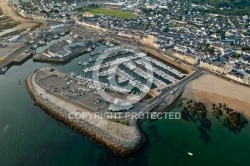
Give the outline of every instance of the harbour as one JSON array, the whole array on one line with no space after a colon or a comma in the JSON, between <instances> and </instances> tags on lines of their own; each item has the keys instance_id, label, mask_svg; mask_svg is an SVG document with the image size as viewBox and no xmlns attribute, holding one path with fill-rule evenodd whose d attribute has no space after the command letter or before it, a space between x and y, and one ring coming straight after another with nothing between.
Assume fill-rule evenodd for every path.
<instances>
[{"instance_id":1,"label":"harbour","mask_svg":"<svg viewBox=\"0 0 250 166\"><path fill-rule=\"evenodd\" d=\"M24 84L24 80L30 72L38 68L53 66L57 70L67 73L79 71L82 67L77 65L78 62L84 59L84 57L78 57L69 63L64 65L40 63L29 60L21 66L15 66L8 70L8 75L0 75L0 93L5 95L0 95L0 120L0 144L2 149L6 152L2 154L1 163L6 164L2 159L9 160L8 164L14 165L24 163L33 164L78 164L83 163L82 160L86 160L90 165L96 165L104 163L108 165L113 163L142 165L147 163L151 165L158 164L163 164L167 162L171 165L177 162L181 164L191 163L195 165L203 164L208 165L212 164L211 158L203 160L208 154L215 160L222 163L229 164L238 164L245 165L248 161L248 157L232 151L238 149L243 153L248 153L248 149L243 142L249 140L249 126L244 129L240 134L235 135L224 128L220 127L222 122L214 118L210 119L213 124L210 133L212 140L209 144L204 144L202 140L199 138L200 134L195 124L186 122L182 120L168 120L164 119L152 120L145 120L141 125L141 130L145 135L147 141L141 149L131 155L123 157L114 155L111 151L107 150L58 121L52 118L38 107L33 104L33 100L29 96ZM44 158L44 160L40 161L30 157L31 156ZM174 107L171 111L176 112L180 111L180 108ZM193 152L193 157L189 156L187 152ZM18 78L19 76L22 84L19 86ZM222 151L215 151L219 146ZM220 155L226 153L228 156ZM144 160L138 160L139 157ZM2 85L6 85L4 89ZM21 96L22 100L18 100ZM15 103L11 102L15 99ZM236 157L239 161L235 161ZM184 160L181 163L180 159ZM18 85L19 88L15 89ZM7 125L6 131L4 130ZM2 140L8 140L7 142ZM28 124L33 123L33 125Z\"/></svg>"},{"instance_id":2,"label":"harbour","mask_svg":"<svg viewBox=\"0 0 250 166\"><path fill-rule=\"evenodd\" d=\"M249 137L249 127L243 130L239 135L235 135L220 127L222 122L212 118L213 126L210 135L214 141L206 145L199 138L199 132L194 124L179 120L168 120L164 119L154 120L145 120L141 125L141 130L145 135L147 141L141 149L131 155L123 157L116 156L110 151L105 149L58 121L52 118L38 107L33 104L33 100L30 98L24 85L24 79L34 70L40 68L53 66L56 70L67 73L83 71L83 67L77 64L80 61L88 61L91 56L80 56L66 64L51 64L35 62L29 60L21 66L15 66L8 70L8 75L0 75L1 94L7 94L0 96L0 119L1 129L8 125L8 129L1 135L1 139L8 140L8 146L6 142L0 141L1 147L6 150L2 157L9 160L8 164L16 165L21 163L38 164L37 159L28 157L31 155L41 158L43 164L51 163L56 164L72 164L73 159L75 164L82 163L82 159L86 159L89 164L98 164L103 163L110 164L114 162L118 162L124 164L131 164L142 165L147 163L136 158L144 157L150 165L168 162L171 164L178 162L180 158L184 160L186 165L187 163L198 164L202 164L206 165L203 160L209 154L220 163L240 163L244 165L247 161L245 157L239 154L235 154L232 150L232 144L237 144L237 150L240 146L242 152L246 153L250 150L245 147L245 143ZM219 145L223 152L214 150L219 147L216 142L223 142L225 143ZM221 153L234 156L229 159L225 156L221 156ZM180 111L179 107L174 107L171 111ZM105 45L100 48L96 47L96 51L105 49ZM195 157L189 157L187 152L192 152ZM173 159L165 158L165 153ZM236 162L235 158L242 159ZM18 77L20 78L21 84L19 84ZM12 100L17 101L13 105ZM128 159L133 159L133 163ZM207 162L207 166L212 163ZM6 85L4 89L2 85ZM18 87L14 91L14 87ZM28 125L32 123L35 125ZM19 95L13 95L14 93ZM182 161L180 164L184 164Z\"/></svg>"}]
</instances>

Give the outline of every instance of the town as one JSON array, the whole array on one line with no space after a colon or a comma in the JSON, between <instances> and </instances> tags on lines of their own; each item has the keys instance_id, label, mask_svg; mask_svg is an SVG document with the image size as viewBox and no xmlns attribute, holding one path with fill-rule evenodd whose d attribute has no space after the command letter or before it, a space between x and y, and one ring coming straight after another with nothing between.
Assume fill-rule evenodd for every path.
<instances>
[{"instance_id":1,"label":"town","mask_svg":"<svg viewBox=\"0 0 250 166\"><path fill-rule=\"evenodd\" d=\"M26 76L25 83L27 89L35 104L57 120L61 121L80 133L110 149L116 154L126 155L139 149L145 140L144 135L140 130L139 121L140 117L134 118L132 114L142 114L163 115L164 110L169 109L179 100L185 88L188 83L199 78L204 75L209 75L236 85L246 88L250 88L250 18L247 10L238 15L236 8L231 15L231 7L220 8L205 3L197 4L192 0L188 1L180 0L175 1L169 0L126 0L96 1L68 0L64 1L56 0L52 1L48 0L0 0L1 4L11 7L15 11L8 16L0 15L0 19L4 21L4 27L0 26L0 75L8 76L8 70L17 65L21 65L28 61L39 65L48 64L52 65L33 70ZM73 64L65 73L53 68L64 64ZM13 17L18 17L19 21L15 21ZM21 87L21 81L18 75L18 80ZM77 116L85 114L84 118ZM189 151L187 155L194 156Z\"/></svg>"},{"instance_id":2,"label":"town","mask_svg":"<svg viewBox=\"0 0 250 166\"><path fill-rule=\"evenodd\" d=\"M50 2L43 1L37 2L36 1L18 2L12 1L12 4L16 6L16 10L22 17L39 22L57 22L63 24L74 24L91 28L100 32L102 36L114 40L118 40L132 43L136 46L144 46L153 48L174 58L181 63L187 63L210 71L229 79L231 79L240 83L249 85L250 69L249 65L250 59L249 45L250 41L250 36L249 17L246 15L229 17L218 14L200 12L200 9L208 9L212 7L208 5L203 6L181 1L169 1L171 2L162 1L158 3L142 1L134 2L112 2L99 1L95 3L91 2L74 2L70 3ZM130 15L125 14L118 16L99 14L93 14L89 11L97 9L111 9L115 11L127 11Z\"/></svg>"}]
</instances>

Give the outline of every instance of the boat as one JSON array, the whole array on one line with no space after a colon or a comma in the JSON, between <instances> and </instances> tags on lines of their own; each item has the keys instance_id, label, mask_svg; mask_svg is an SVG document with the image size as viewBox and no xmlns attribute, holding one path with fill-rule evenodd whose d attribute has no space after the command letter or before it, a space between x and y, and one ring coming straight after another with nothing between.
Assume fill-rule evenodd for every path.
<instances>
[{"instance_id":1,"label":"boat","mask_svg":"<svg viewBox=\"0 0 250 166\"><path fill-rule=\"evenodd\" d=\"M189 152L188 151L188 155L193 156L193 153Z\"/></svg>"},{"instance_id":2,"label":"boat","mask_svg":"<svg viewBox=\"0 0 250 166\"><path fill-rule=\"evenodd\" d=\"M30 48L35 49L39 46L36 44L35 44Z\"/></svg>"},{"instance_id":3,"label":"boat","mask_svg":"<svg viewBox=\"0 0 250 166\"><path fill-rule=\"evenodd\" d=\"M114 76L110 76L106 78L109 80L113 78L113 77Z\"/></svg>"},{"instance_id":4,"label":"boat","mask_svg":"<svg viewBox=\"0 0 250 166\"><path fill-rule=\"evenodd\" d=\"M41 46L45 45L45 41L41 40L38 42L40 46Z\"/></svg>"},{"instance_id":5,"label":"boat","mask_svg":"<svg viewBox=\"0 0 250 166\"><path fill-rule=\"evenodd\" d=\"M7 67L4 67L0 69L0 74L3 74L7 71Z\"/></svg>"},{"instance_id":6,"label":"boat","mask_svg":"<svg viewBox=\"0 0 250 166\"><path fill-rule=\"evenodd\" d=\"M70 76L72 77L76 77L76 74L74 72L70 72Z\"/></svg>"},{"instance_id":7,"label":"boat","mask_svg":"<svg viewBox=\"0 0 250 166\"><path fill-rule=\"evenodd\" d=\"M83 65L83 61L81 61L77 64L82 65Z\"/></svg>"},{"instance_id":8,"label":"boat","mask_svg":"<svg viewBox=\"0 0 250 166\"><path fill-rule=\"evenodd\" d=\"M53 39L57 39L60 38L56 33L53 37Z\"/></svg>"},{"instance_id":9,"label":"boat","mask_svg":"<svg viewBox=\"0 0 250 166\"><path fill-rule=\"evenodd\" d=\"M85 66L89 64L88 62L87 62L83 62L82 66L83 65Z\"/></svg>"},{"instance_id":10,"label":"boat","mask_svg":"<svg viewBox=\"0 0 250 166\"><path fill-rule=\"evenodd\" d=\"M114 45L114 44L110 42L106 42L106 45L110 47L113 47Z\"/></svg>"},{"instance_id":11,"label":"boat","mask_svg":"<svg viewBox=\"0 0 250 166\"><path fill-rule=\"evenodd\" d=\"M61 31L60 36L64 36L65 34L65 32L62 32Z\"/></svg>"},{"instance_id":12,"label":"boat","mask_svg":"<svg viewBox=\"0 0 250 166\"><path fill-rule=\"evenodd\" d=\"M90 48L91 47L87 48L87 50L85 51L90 52L93 50Z\"/></svg>"}]
</instances>

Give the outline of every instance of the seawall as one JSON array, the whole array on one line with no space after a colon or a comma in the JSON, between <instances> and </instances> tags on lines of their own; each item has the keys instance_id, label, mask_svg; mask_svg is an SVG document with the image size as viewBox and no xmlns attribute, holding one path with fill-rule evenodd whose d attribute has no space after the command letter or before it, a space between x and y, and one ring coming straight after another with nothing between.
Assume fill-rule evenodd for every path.
<instances>
[{"instance_id":1,"label":"seawall","mask_svg":"<svg viewBox=\"0 0 250 166\"><path fill-rule=\"evenodd\" d=\"M124 138L120 138L120 139L116 136L113 135L108 131L103 130L96 126L89 123L83 119L73 119L69 118L69 112L66 110L46 100L38 94L33 85L32 80L33 75L37 70L36 71L30 74L25 81L26 86L29 93L33 99L36 105L43 109L44 111L54 118L69 126L76 131L81 134L88 137L91 140L93 140L97 142L104 147L106 147L111 150L116 154L121 155L125 155L133 152L139 149L142 145L144 141L143 136L138 128L138 124L136 121L132 127L135 133L136 137L130 140L125 140ZM112 123L116 123L114 122L109 122ZM100 121L102 120L101 118Z\"/></svg>"}]
</instances>

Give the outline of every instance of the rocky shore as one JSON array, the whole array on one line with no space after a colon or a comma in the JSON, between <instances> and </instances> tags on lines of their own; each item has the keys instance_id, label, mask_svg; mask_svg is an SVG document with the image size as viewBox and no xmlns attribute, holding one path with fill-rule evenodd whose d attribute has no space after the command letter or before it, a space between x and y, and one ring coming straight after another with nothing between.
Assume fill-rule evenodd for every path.
<instances>
[{"instance_id":1,"label":"rocky shore","mask_svg":"<svg viewBox=\"0 0 250 166\"><path fill-rule=\"evenodd\" d=\"M43 109L46 112L54 118L60 121L69 126L76 131L86 136L91 140L97 141L99 143L103 146L108 148L112 150L116 154L121 155L125 155L131 153L135 151L141 147L144 141L144 137L138 128L138 122L136 121L128 126L124 125L120 127L125 129L120 131L121 133L126 135L125 137L119 136L119 134L115 135L111 132L113 126L122 125L118 123L110 121L106 122L108 120L101 119L97 119L104 122L111 126L111 130L105 130L101 129L101 128L91 124L87 120L80 118L81 119L72 118L74 119L69 118L69 111L47 100L38 93L33 82L34 80L34 74L39 70L36 70L28 76L25 82L27 89L34 101L36 105ZM124 132L128 129L134 133L132 134Z\"/></svg>"}]
</instances>

